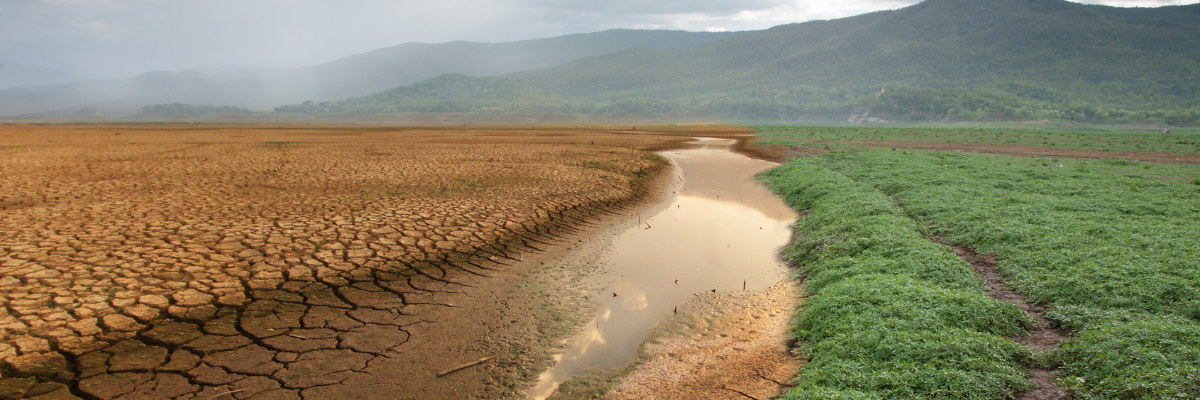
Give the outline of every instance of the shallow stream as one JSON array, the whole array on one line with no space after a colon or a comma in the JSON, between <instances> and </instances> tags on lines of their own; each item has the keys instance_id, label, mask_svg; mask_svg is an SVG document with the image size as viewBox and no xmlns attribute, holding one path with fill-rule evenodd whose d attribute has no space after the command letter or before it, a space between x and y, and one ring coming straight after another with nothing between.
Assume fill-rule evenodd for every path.
<instances>
[{"instance_id":1,"label":"shallow stream","mask_svg":"<svg viewBox=\"0 0 1200 400\"><path fill-rule=\"evenodd\" d=\"M675 165L675 184L665 206L653 215L633 215L641 224L616 236L602 258L605 273L598 278L602 289L594 293L601 304L593 319L580 334L568 340L566 351L556 357L557 365L542 373L536 386L526 393L530 399L541 400L549 397L560 384L571 376L583 373L592 368L610 369L622 366L635 357L636 350L651 329L671 316L697 294L709 291L761 291L780 281L786 272L777 252L791 239L789 226L798 216L768 189L753 180L753 176L777 165L731 152L732 139L699 139L688 149L660 153Z\"/></svg>"}]
</instances>

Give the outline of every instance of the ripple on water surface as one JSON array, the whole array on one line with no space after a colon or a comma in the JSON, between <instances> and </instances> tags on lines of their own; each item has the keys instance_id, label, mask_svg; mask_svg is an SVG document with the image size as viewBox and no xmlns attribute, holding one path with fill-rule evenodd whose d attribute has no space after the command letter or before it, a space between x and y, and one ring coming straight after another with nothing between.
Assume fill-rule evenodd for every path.
<instances>
[{"instance_id":1,"label":"ripple on water surface","mask_svg":"<svg viewBox=\"0 0 1200 400\"><path fill-rule=\"evenodd\" d=\"M602 262L608 272L600 278L605 288L598 293L601 306L583 332L569 340L567 350L558 356L556 365L542 374L537 385L526 394L533 399L545 399L567 378L593 367L612 368L621 366L633 358L638 346L653 327L670 316L696 294L706 291L756 291L765 289L779 281L786 273L777 253L790 239L789 225L796 219L795 213L767 189L752 179L754 175L777 165L736 154L729 150L730 141L718 139L700 139L697 148L661 153L673 161L682 184L669 199L669 206L649 218L640 218L643 223L620 234L606 251Z\"/></svg>"}]
</instances>

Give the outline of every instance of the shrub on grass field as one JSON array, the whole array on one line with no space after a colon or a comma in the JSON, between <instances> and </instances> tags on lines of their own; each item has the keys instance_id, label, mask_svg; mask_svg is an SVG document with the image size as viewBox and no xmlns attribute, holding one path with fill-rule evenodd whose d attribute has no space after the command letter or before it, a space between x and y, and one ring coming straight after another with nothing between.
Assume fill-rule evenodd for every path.
<instances>
[{"instance_id":1,"label":"shrub on grass field","mask_svg":"<svg viewBox=\"0 0 1200 400\"><path fill-rule=\"evenodd\" d=\"M1200 330L1193 321L1171 316L1140 315L1130 320L1115 319L1092 324L1075 334L1073 339L1049 355L1049 361L1061 366L1059 371L1060 381L1079 392L1079 397L1105 399L1200 399Z\"/></svg>"},{"instance_id":2,"label":"shrub on grass field","mask_svg":"<svg viewBox=\"0 0 1200 400\"><path fill-rule=\"evenodd\" d=\"M1030 323L1025 314L1014 304L995 300L979 292L941 288L903 275L870 274L851 277L823 289L820 296L806 301L796 320L794 331L804 339L820 341L843 331L856 331L879 325L886 325L894 329L921 330L965 329L1000 336L1012 336L1025 334L1022 324Z\"/></svg>"}]
</instances>

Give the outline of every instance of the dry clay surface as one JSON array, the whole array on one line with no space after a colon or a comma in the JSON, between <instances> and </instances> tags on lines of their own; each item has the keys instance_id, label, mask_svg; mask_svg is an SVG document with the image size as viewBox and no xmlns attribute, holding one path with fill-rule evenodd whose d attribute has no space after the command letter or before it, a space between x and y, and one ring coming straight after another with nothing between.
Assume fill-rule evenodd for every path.
<instances>
[{"instance_id":1,"label":"dry clay surface","mask_svg":"<svg viewBox=\"0 0 1200 400\"><path fill-rule=\"evenodd\" d=\"M488 351L459 345L493 333L485 325L497 318L488 302L513 302L511 283L529 271L525 256L553 246L591 218L634 200L660 163L642 150L668 147L684 136L704 134L674 129L659 137L626 128L415 128L211 126L17 125L0 125L0 285L0 398L89 399L138 398L253 399L502 397L514 393L516 366L499 364L457 380L440 381L431 372ZM521 364L537 354L508 359ZM352 395L347 384L369 391Z\"/></svg>"}]
</instances>

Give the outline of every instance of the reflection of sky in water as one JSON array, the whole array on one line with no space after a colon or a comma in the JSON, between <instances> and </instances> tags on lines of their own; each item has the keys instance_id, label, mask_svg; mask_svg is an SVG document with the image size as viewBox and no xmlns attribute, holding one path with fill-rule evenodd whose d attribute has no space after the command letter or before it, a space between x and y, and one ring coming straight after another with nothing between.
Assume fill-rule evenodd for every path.
<instances>
[{"instance_id":1,"label":"reflection of sky in water","mask_svg":"<svg viewBox=\"0 0 1200 400\"><path fill-rule=\"evenodd\" d=\"M568 342L568 349L558 359L557 365L540 376L538 384L527 393L532 399L545 399L565 379L590 367L614 368L623 365L635 355L636 348L654 326L671 315L675 307L684 305L694 294L715 289L722 291L741 291L744 283L747 290L762 290L777 282L785 270L777 259L777 252L790 238L789 225L796 215L766 189L750 180L751 176L774 165L734 154L725 150L697 149L666 153L686 172L684 186L667 209L648 219L639 227L630 229L616 238L604 257L604 263L612 272L603 278L611 284L602 292L594 293L602 304L595 317L582 332Z\"/></svg>"}]
</instances>

